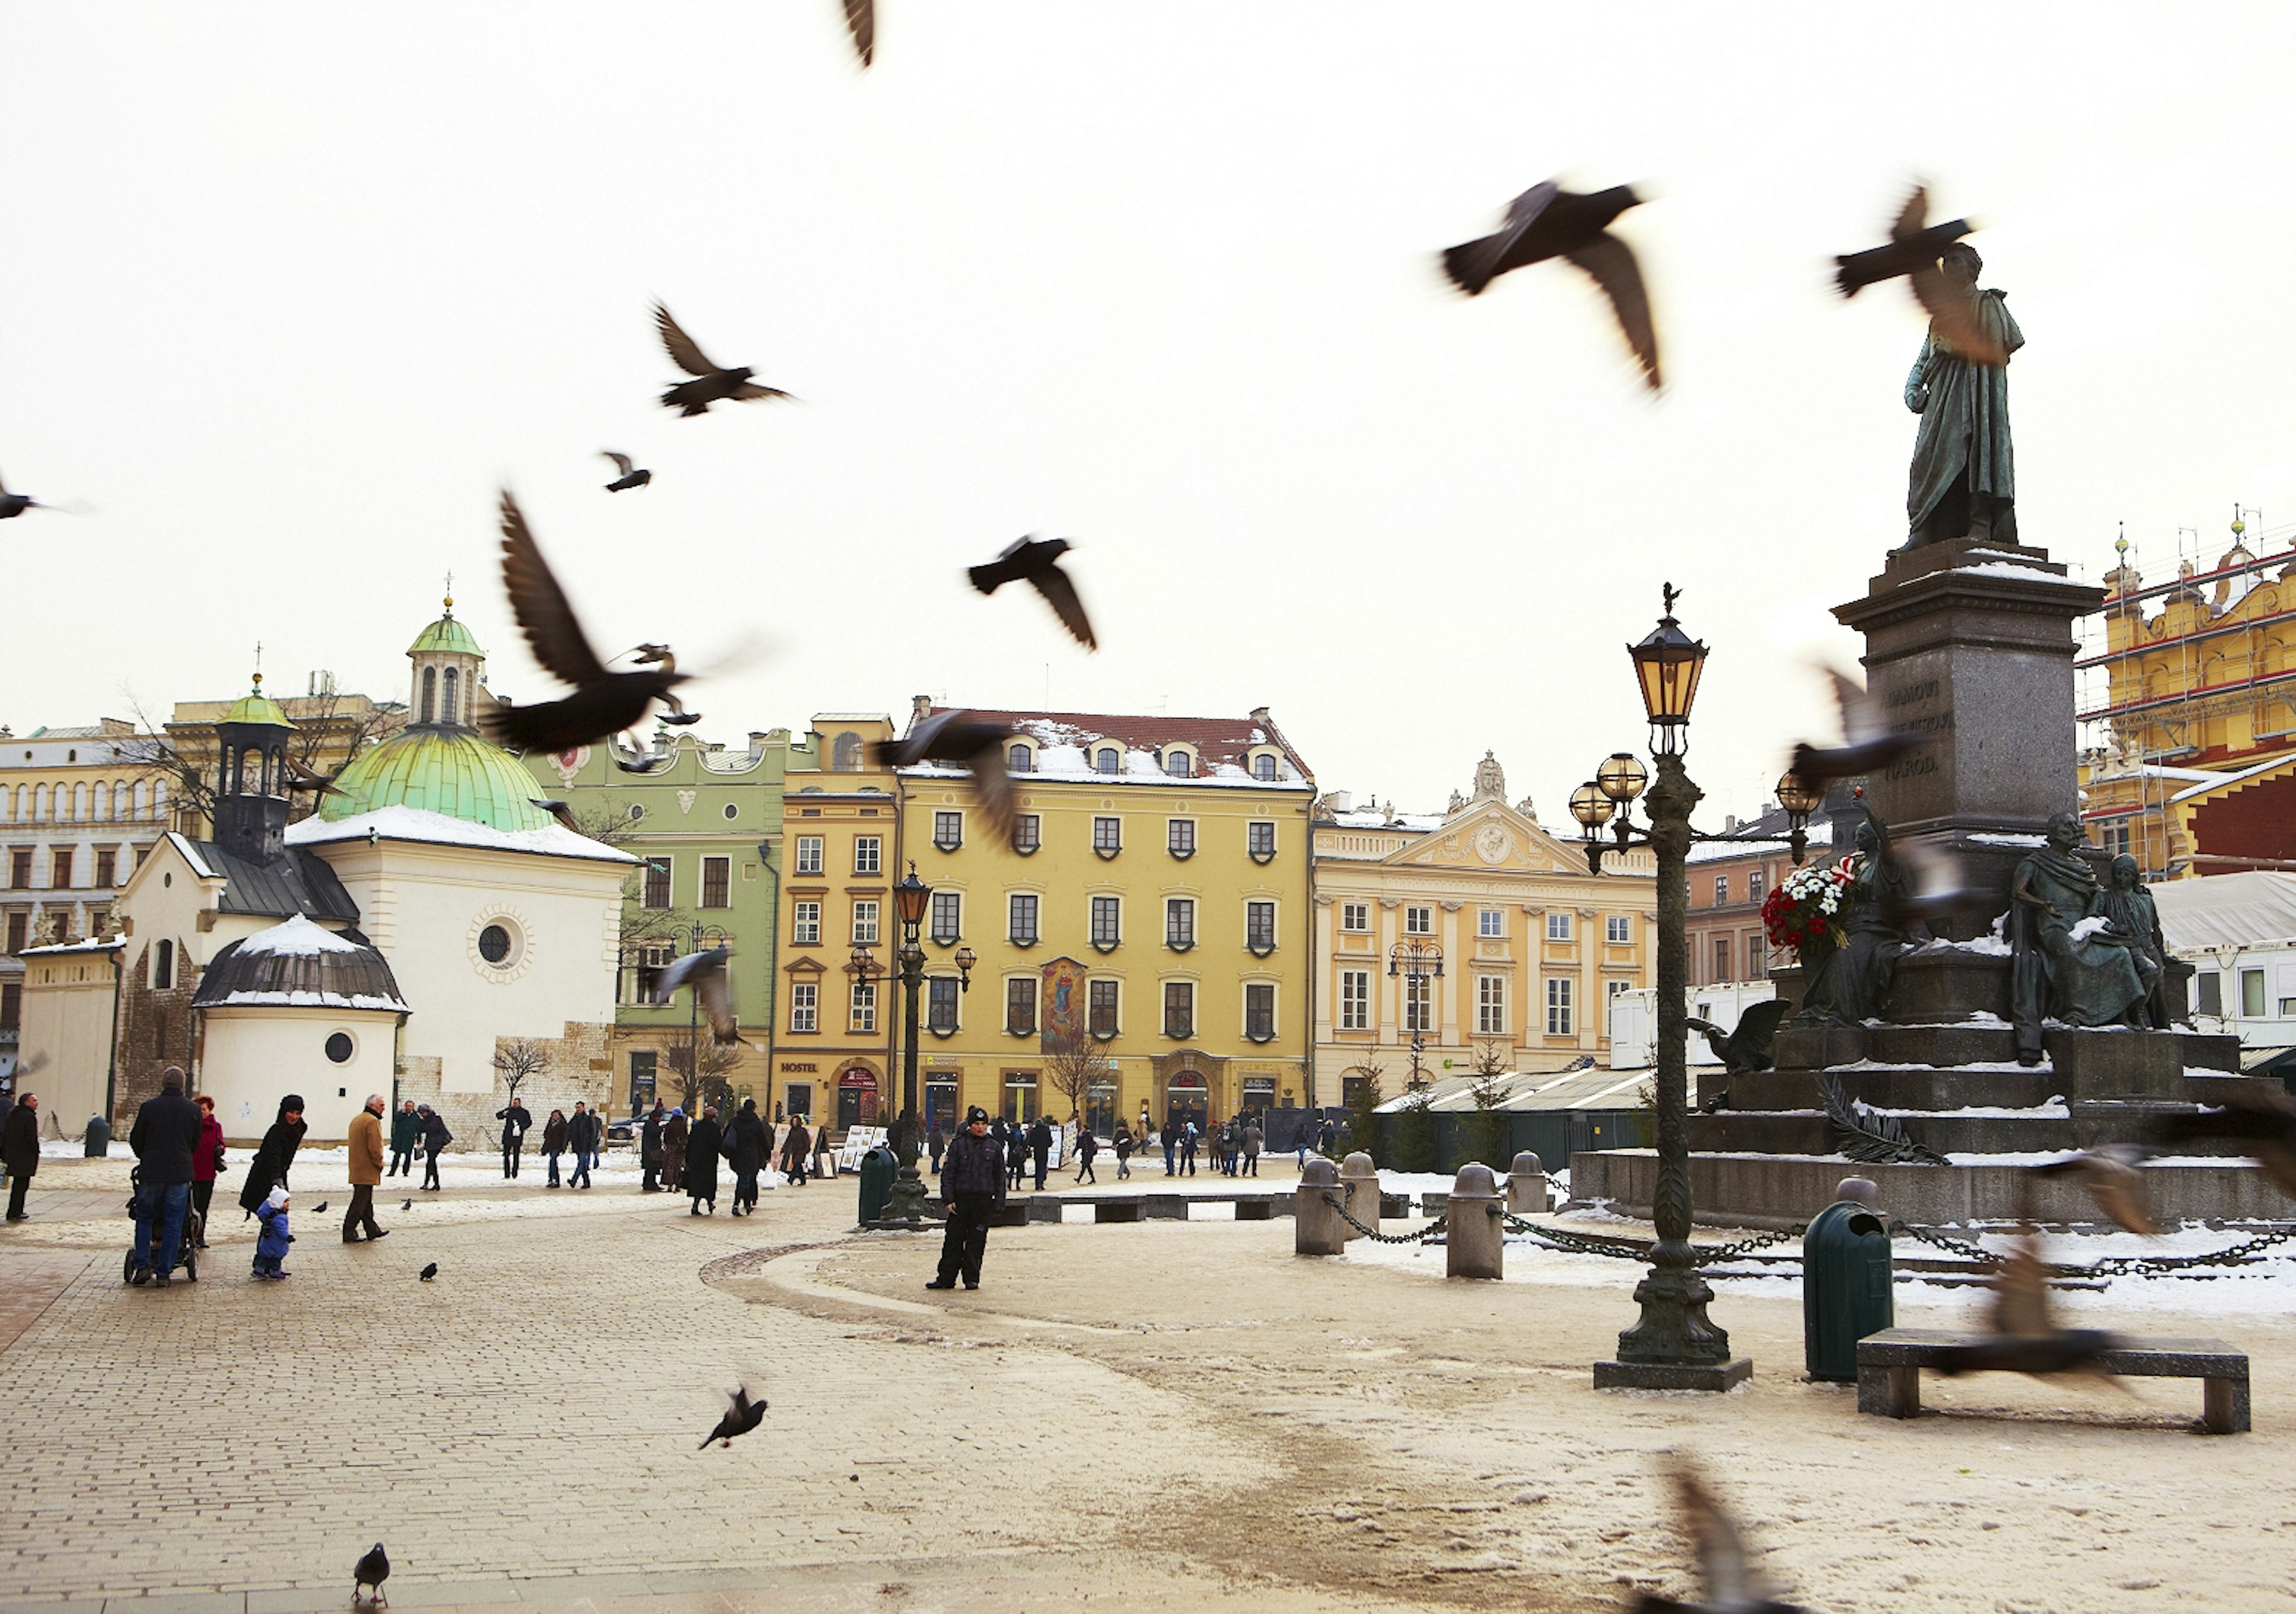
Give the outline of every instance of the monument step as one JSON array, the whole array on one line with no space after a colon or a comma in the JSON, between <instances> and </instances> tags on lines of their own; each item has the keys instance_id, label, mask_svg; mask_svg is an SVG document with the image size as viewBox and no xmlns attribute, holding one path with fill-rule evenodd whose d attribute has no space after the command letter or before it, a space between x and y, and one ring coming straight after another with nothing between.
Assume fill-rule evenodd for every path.
<instances>
[{"instance_id":1,"label":"monument step","mask_svg":"<svg viewBox=\"0 0 2296 1614\"><path fill-rule=\"evenodd\" d=\"M2032 1069L2054 1072L2058 1090L2069 1097L2098 1098L2138 1095L2177 1101L2187 1098L2186 1072L2240 1072L2238 1038L2195 1032L2059 1027L2044 1033L2045 1061ZM2014 1067L2013 1034L2006 1025L1978 1022L1920 1026L1880 1024L1781 1028L1771 1050L1780 1071L1841 1069L1844 1067Z\"/></svg>"},{"instance_id":2,"label":"monument step","mask_svg":"<svg viewBox=\"0 0 2296 1614\"><path fill-rule=\"evenodd\" d=\"M1873 1064L1830 1071L1849 1096L1882 1109L1954 1110L1974 1106L2029 1108L2039 1106L2059 1093L2054 1071L2022 1069L2011 1063L2005 1068ZM1734 1112L1811 1109L1818 1103L1816 1073L1806 1069L1733 1075L1727 1078L1728 1109ZM1714 1077L1702 1072L1702 1092L1711 1090Z\"/></svg>"},{"instance_id":3,"label":"monument step","mask_svg":"<svg viewBox=\"0 0 2296 1614\"><path fill-rule=\"evenodd\" d=\"M2061 1107L2041 1114L1942 1112L1917 1112L1897 1116L1915 1142L1939 1153L2024 1154L2070 1150L2078 1147L2071 1114ZM1838 1147L1825 1114L1813 1109L1806 1111L1724 1112L1688 1117L1689 1143L1693 1151L1803 1156L1832 1156Z\"/></svg>"}]
</instances>

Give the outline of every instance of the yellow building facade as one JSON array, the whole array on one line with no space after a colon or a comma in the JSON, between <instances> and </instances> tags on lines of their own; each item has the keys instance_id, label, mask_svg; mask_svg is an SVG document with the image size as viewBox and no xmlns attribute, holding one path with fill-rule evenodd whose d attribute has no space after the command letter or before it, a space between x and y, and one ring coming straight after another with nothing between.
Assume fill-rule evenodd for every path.
<instances>
[{"instance_id":1,"label":"yellow building facade","mask_svg":"<svg viewBox=\"0 0 2296 1614\"><path fill-rule=\"evenodd\" d=\"M1116 1124L1185 1116L1205 1125L1246 1110L1306 1104L1310 971L1308 826L1315 784L1307 766L1262 708L1242 718L1201 718L1021 711L976 711L976 717L1013 728L1008 753L1021 819L1009 841L989 829L964 772L938 766L901 769L902 855L934 892L922 929L921 1102L945 1128L972 1104L1013 1118L1085 1116L1103 1136ZM1085 1088L1074 1102L1060 1090L1062 1047L1097 1051L1088 1066L1067 1065ZM798 834L800 796L791 795L786 833ZM974 955L967 981L956 961L964 948ZM920 697L912 723L936 709Z\"/></svg>"},{"instance_id":2,"label":"yellow building facade","mask_svg":"<svg viewBox=\"0 0 2296 1614\"><path fill-rule=\"evenodd\" d=\"M1582 1057L1600 1061L1607 1050L1607 1004L1612 994L1655 982L1655 865L1646 848L1606 858L1603 875L1589 875L1582 846L1546 831L1527 801L1510 807L1498 762L1487 752L1471 797L1456 796L1443 815L1407 815L1336 792L1318 803L1313 828L1316 1087L1320 1102L1342 1103L1366 1074L1391 1098L1413 1080L1414 1034L1421 1039L1420 1074L1429 1079L1494 1063L1505 1071L1559 1071Z\"/></svg>"}]
</instances>

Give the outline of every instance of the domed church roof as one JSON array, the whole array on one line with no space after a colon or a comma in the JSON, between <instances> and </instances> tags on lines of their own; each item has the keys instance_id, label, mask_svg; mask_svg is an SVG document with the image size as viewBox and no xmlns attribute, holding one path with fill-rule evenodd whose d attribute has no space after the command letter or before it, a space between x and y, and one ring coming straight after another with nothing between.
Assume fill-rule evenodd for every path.
<instances>
[{"instance_id":1,"label":"domed church roof","mask_svg":"<svg viewBox=\"0 0 2296 1614\"><path fill-rule=\"evenodd\" d=\"M554 827L557 822L534 801L539 791L533 774L506 751L467 728L413 727L359 754L333 781L338 793L326 796L319 815L324 822L342 821L395 805L416 808L512 832Z\"/></svg>"},{"instance_id":2,"label":"domed church roof","mask_svg":"<svg viewBox=\"0 0 2296 1614\"><path fill-rule=\"evenodd\" d=\"M201 1009L247 1006L308 1007L410 1012L386 960L375 947L350 935L332 932L299 914L283 923L226 945L205 970L192 1004Z\"/></svg>"}]
</instances>

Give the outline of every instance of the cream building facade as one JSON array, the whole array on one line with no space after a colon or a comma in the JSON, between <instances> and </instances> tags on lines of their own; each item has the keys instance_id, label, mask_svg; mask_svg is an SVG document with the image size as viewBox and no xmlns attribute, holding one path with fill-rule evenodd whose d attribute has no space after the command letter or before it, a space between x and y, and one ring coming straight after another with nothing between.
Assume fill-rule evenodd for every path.
<instances>
[{"instance_id":1,"label":"cream building facade","mask_svg":"<svg viewBox=\"0 0 2296 1614\"><path fill-rule=\"evenodd\" d=\"M1488 1054L1510 1070L1554 1071L1607 1050L1606 1004L1611 994L1652 984L1655 971L1655 865L1646 848L1606 858L1603 875L1589 875L1582 847L1542 827L1529 799L1510 807L1500 764L1487 752L1470 796L1456 795L1442 815L1410 815L1356 804L1342 791L1319 800L1312 829L1315 982L1314 1066L1318 1102L1344 1102L1355 1082L1375 1067L1382 1091L1392 1097L1411 1080L1414 1033L1423 1037L1422 1074L1430 1079L1472 1070Z\"/></svg>"}]
</instances>

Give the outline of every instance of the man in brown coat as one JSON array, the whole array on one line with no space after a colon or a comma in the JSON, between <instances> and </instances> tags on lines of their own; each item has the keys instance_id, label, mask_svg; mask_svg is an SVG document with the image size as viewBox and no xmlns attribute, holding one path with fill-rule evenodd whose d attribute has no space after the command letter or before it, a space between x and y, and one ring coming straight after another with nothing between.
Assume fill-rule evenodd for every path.
<instances>
[{"instance_id":1,"label":"man in brown coat","mask_svg":"<svg viewBox=\"0 0 2296 1614\"><path fill-rule=\"evenodd\" d=\"M353 1189L342 1226L342 1238L345 1244L359 1242L361 1227L368 1242L388 1235L376 1223L373 1209L373 1192L383 1177L386 1159L381 1121L388 1105L381 1094L371 1094L361 1112L351 1121L348 1132L348 1176Z\"/></svg>"}]
</instances>

